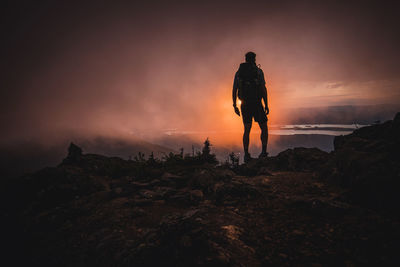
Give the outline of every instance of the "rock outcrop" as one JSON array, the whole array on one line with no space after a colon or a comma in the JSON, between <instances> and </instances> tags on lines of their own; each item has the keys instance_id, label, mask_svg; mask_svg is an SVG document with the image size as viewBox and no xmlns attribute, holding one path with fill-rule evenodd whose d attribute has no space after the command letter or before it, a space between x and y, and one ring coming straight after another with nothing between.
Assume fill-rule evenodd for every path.
<instances>
[{"instance_id":1,"label":"rock outcrop","mask_svg":"<svg viewBox=\"0 0 400 267\"><path fill-rule=\"evenodd\" d=\"M347 198L359 204L364 204L372 208L389 212L398 217L398 209L397 204L400 200L398 190L400 187L400 113L398 113L393 120L380 124L361 128L356 130L350 135L336 137L334 140L335 149L329 161L321 171L323 177L347 189Z\"/></svg>"}]
</instances>

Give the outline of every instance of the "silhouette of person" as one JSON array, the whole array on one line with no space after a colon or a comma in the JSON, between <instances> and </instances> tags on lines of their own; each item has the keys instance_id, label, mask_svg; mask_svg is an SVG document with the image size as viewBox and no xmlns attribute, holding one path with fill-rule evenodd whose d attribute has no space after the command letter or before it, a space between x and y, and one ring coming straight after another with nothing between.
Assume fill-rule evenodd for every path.
<instances>
[{"instance_id":1,"label":"silhouette of person","mask_svg":"<svg viewBox=\"0 0 400 267\"><path fill-rule=\"evenodd\" d=\"M253 52L248 52L245 56L245 63L241 63L239 68L235 75L234 79L232 95L233 99L233 105L235 113L239 116L242 114L242 118L244 126L243 142L244 152L244 160L246 163L252 158L248 151L249 145L249 137L253 118L259 125L261 132L262 151L258 158L263 158L267 157L268 128L267 125L269 110L268 106L267 93L263 71L260 67L256 65L256 54ZM236 103L238 97L241 101L241 113L239 110ZM263 107L262 100L265 102Z\"/></svg>"}]
</instances>

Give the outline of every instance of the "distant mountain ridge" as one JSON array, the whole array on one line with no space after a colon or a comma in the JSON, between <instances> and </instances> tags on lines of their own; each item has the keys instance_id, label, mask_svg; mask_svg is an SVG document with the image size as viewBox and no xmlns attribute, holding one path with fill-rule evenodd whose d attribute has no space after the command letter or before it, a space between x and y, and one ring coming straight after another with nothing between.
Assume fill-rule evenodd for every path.
<instances>
[{"instance_id":1,"label":"distant mountain ridge","mask_svg":"<svg viewBox=\"0 0 400 267\"><path fill-rule=\"evenodd\" d=\"M356 105L319 107L299 108L290 108L282 110L284 120L280 123L293 124L368 124L372 124L376 122L383 122L392 119L393 115L400 109L400 105L392 105L394 104L387 105L380 104L378 105L362 105L358 106Z\"/></svg>"},{"instance_id":2,"label":"distant mountain ridge","mask_svg":"<svg viewBox=\"0 0 400 267\"><path fill-rule=\"evenodd\" d=\"M46 166L55 166L65 157L65 148L71 141L70 139L47 146L37 142L26 142L0 147L0 173L3 179L19 176L27 172L35 171ZM144 153L147 157L153 152L156 157L160 157L171 152L176 152L176 150L164 146L151 143L138 138L131 137L125 138L103 136L91 137L93 138L86 137L78 138L74 138L85 150L94 153L110 156L118 156L127 159L136 156L139 152Z\"/></svg>"}]
</instances>

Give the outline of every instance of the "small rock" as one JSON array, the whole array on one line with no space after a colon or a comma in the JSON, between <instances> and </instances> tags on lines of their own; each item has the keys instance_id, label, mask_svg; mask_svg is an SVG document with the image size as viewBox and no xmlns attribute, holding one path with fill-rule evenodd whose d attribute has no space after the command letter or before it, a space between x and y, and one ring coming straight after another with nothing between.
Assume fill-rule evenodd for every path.
<instances>
[{"instance_id":1,"label":"small rock","mask_svg":"<svg viewBox=\"0 0 400 267\"><path fill-rule=\"evenodd\" d=\"M203 198L204 196L202 191L200 190L191 190L190 193L190 197L191 201L196 203L201 202L199 201L203 200Z\"/></svg>"},{"instance_id":2,"label":"small rock","mask_svg":"<svg viewBox=\"0 0 400 267\"><path fill-rule=\"evenodd\" d=\"M168 172L165 172L162 176L161 178L164 179L170 179L181 178L181 176L175 175Z\"/></svg>"},{"instance_id":3,"label":"small rock","mask_svg":"<svg viewBox=\"0 0 400 267\"><path fill-rule=\"evenodd\" d=\"M68 157L72 159L80 157L82 154L82 149L78 146L71 142L71 143L68 150Z\"/></svg>"},{"instance_id":4,"label":"small rock","mask_svg":"<svg viewBox=\"0 0 400 267\"><path fill-rule=\"evenodd\" d=\"M180 242L183 247L188 247L192 246L192 239L189 237L191 236L185 235L181 238Z\"/></svg>"},{"instance_id":5,"label":"small rock","mask_svg":"<svg viewBox=\"0 0 400 267\"><path fill-rule=\"evenodd\" d=\"M136 206L148 206L153 205L153 201L150 199L135 199L134 204Z\"/></svg>"},{"instance_id":6,"label":"small rock","mask_svg":"<svg viewBox=\"0 0 400 267\"><path fill-rule=\"evenodd\" d=\"M187 219L190 218L195 215L195 214L199 212L199 209L194 209L187 211L182 217L183 219Z\"/></svg>"},{"instance_id":7,"label":"small rock","mask_svg":"<svg viewBox=\"0 0 400 267\"><path fill-rule=\"evenodd\" d=\"M160 206L165 204L165 200L156 200L152 202L154 203L152 204Z\"/></svg>"},{"instance_id":8,"label":"small rock","mask_svg":"<svg viewBox=\"0 0 400 267\"><path fill-rule=\"evenodd\" d=\"M153 191L149 190L141 190L139 193L139 195L147 199L151 199L155 197L156 195L157 194Z\"/></svg>"},{"instance_id":9,"label":"small rock","mask_svg":"<svg viewBox=\"0 0 400 267\"><path fill-rule=\"evenodd\" d=\"M289 256L283 253L279 253L279 255L281 258L285 258L285 259Z\"/></svg>"},{"instance_id":10,"label":"small rock","mask_svg":"<svg viewBox=\"0 0 400 267\"><path fill-rule=\"evenodd\" d=\"M272 175L267 168L268 167L261 167L257 173L257 175L259 175L272 176Z\"/></svg>"},{"instance_id":11,"label":"small rock","mask_svg":"<svg viewBox=\"0 0 400 267\"><path fill-rule=\"evenodd\" d=\"M304 235L306 234L302 231L296 229L291 232L295 235L300 235L298 236L303 235Z\"/></svg>"},{"instance_id":12,"label":"small rock","mask_svg":"<svg viewBox=\"0 0 400 267\"><path fill-rule=\"evenodd\" d=\"M114 193L118 195L122 193L122 191L123 191L121 187L116 187L118 188L114 188L113 191Z\"/></svg>"},{"instance_id":13,"label":"small rock","mask_svg":"<svg viewBox=\"0 0 400 267\"><path fill-rule=\"evenodd\" d=\"M135 182L131 182L131 185L137 188L147 188L151 185L149 183Z\"/></svg>"},{"instance_id":14,"label":"small rock","mask_svg":"<svg viewBox=\"0 0 400 267\"><path fill-rule=\"evenodd\" d=\"M68 154L66 158L63 161L64 164L69 164L78 162L82 156L82 149L73 143L71 141L71 143L68 149Z\"/></svg>"},{"instance_id":15,"label":"small rock","mask_svg":"<svg viewBox=\"0 0 400 267\"><path fill-rule=\"evenodd\" d=\"M146 213L143 209L135 207L135 208L132 209L132 217L135 217L133 218L144 216Z\"/></svg>"}]
</instances>

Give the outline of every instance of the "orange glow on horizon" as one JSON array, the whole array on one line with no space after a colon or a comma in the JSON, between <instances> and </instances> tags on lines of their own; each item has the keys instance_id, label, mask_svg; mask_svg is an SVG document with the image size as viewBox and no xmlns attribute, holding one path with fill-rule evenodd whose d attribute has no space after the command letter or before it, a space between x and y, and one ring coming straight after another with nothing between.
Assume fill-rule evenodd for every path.
<instances>
[{"instance_id":1,"label":"orange glow on horizon","mask_svg":"<svg viewBox=\"0 0 400 267\"><path fill-rule=\"evenodd\" d=\"M191 135L191 137L200 142L208 136L213 144L220 147L222 146L226 147L241 146L242 142L243 127L242 118L235 114L232 101L232 88L230 82L224 82L219 85L215 91L215 96L210 96L210 99L214 98L216 104L206 105L204 112L206 113L202 116L198 126L200 130L199 132ZM268 116L268 123L269 125L281 123L284 117L280 103L280 99L276 95L272 87L268 89L268 102L270 113ZM259 134L260 130L257 123L253 121L253 125L251 134L252 144L259 144ZM240 108L240 100L238 99L237 104ZM271 138L269 142L274 142Z\"/></svg>"},{"instance_id":2,"label":"orange glow on horizon","mask_svg":"<svg viewBox=\"0 0 400 267\"><path fill-rule=\"evenodd\" d=\"M232 105L231 88L225 84L220 86L218 92L220 92L216 99L218 104L215 108L210 110L210 115L213 119L212 123L206 126L208 129L219 130L242 130L243 127L242 122L242 118L237 116L234 112L233 106ZM268 103L270 112L268 116L268 124L280 124L283 118L283 114L284 113L280 112L281 108L279 98L278 99L274 93L271 93L272 89L268 88ZM236 100L239 107L240 107L240 100ZM218 114L216 116L211 114Z\"/></svg>"}]
</instances>

